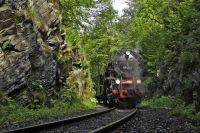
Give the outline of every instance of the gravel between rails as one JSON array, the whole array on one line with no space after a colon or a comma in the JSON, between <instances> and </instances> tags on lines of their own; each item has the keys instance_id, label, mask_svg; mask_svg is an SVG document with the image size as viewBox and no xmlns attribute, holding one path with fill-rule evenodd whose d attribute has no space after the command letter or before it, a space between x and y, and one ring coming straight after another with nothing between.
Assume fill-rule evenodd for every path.
<instances>
[{"instance_id":1,"label":"gravel between rails","mask_svg":"<svg viewBox=\"0 0 200 133\"><path fill-rule=\"evenodd\" d=\"M129 121L122 125L118 128L113 131L113 133L178 133L200 133L200 131L198 131L196 126L200 123L192 123L182 118L173 116L171 114L172 109L153 109L147 108L145 109L138 109L138 111L134 117Z\"/></svg>"},{"instance_id":2,"label":"gravel between rails","mask_svg":"<svg viewBox=\"0 0 200 133\"><path fill-rule=\"evenodd\" d=\"M32 119L27 121L15 123L7 123L3 125L0 126L0 133L3 132L10 130L17 129L15 128L20 128L30 126L37 125L50 122L61 120L74 117L77 116L86 114L91 113L97 112L109 109L107 107L99 106L95 107L97 108L92 109L84 110L73 113L68 114L66 115L50 116L35 118Z\"/></svg>"},{"instance_id":3,"label":"gravel between rails","mask_svg":"<svg viewBox=\"0 0 200 133\"><path fill-rule=\"evenodd\" d=\"M45 130L44 130L39 133L87 133L100 127L104 126L122 118L132 112L134 110L124 110L116 109L108 113L100 115L99 116L90 118L82 121L73 123L68 125L63 125L57 128Z\"/></svg>"}]
</instances>

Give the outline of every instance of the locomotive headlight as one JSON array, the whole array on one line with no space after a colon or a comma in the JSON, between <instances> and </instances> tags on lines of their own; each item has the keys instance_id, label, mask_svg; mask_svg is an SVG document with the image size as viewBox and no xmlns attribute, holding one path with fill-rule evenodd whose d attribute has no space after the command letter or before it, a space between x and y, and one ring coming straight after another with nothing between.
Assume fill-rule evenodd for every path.
<instances>
[{"instance_id":1,"label":"locomotive headlight","mask_svg":"<svg viewBox=\"0 0 200 133\"><path fill-rule=\"evenodd\" d=\"M118 79L117 78L115 82L117 83L115 84L120 84L120 80Z\"/></svg>"},{"instance_id":2,"label":"locomotive headlight","mask_svg":"<svg viewBox=\"0 0 200 133\"><path fill-rule=\"evenodd\" d=\"M137 84L141 84L141 80L139 78L137 81Z\"/></svg>"},{"instance_id":3,"label":"locomotive headlight","mask_svg":"<svg viewBox=\"0 0 200 133\"><path fill-rule=\"evenodd\" d=\"M128 55L130 55L130 51L126 51L126 55L130 56Z\"/></svg>"}]
</instances>

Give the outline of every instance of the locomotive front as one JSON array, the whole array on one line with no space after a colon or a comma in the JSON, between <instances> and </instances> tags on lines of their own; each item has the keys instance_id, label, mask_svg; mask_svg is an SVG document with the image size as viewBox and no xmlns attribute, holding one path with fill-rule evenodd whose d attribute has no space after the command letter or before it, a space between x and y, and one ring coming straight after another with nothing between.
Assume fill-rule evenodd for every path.
<instances>
[{"instance_id":1,"label":"locomotive front","mask_svg":"<svg viewBox=\"0 0 200 133\"><path fill-rule=\"evenodd\" d=\"M143 84L144 78L145 80L146 68L142 58L140 57L138 53L133 50L129 49L121 49L121 50L113 54L113 55L109 64L107 65L105 75L104 73L103 86L103 92L104 102L109 104L112 105L118 105L118 106L127 108L128 107L135 107L138 102L140 102L141 99L144 95L145 91L145 87Z\"/></svg>"}]
</instances>

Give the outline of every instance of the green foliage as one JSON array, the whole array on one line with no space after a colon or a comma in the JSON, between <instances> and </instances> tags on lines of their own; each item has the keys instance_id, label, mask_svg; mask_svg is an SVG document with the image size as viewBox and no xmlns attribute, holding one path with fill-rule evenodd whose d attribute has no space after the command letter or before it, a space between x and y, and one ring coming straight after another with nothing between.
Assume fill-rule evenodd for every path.
<instances>
[{"instance_id":1,"label":"green foliage","mask_svg":"<svg viewBox=\"0 0 200 133\"><path fill-rule=\"evenodd\" d=\"M19 104L16 108L16 105L11 105L15 107L11 107L13 108L4 107L3 110L3 111L0 112L0 125L5 124L7 122L20 122L29 120L35 118L42 117L46 117L46 116L50 117L51 116L55 116L67 114L74 112L80 111L86 109L88 109L88 107L87 107L82 104L78 103L75 103L71 105L59 106L51 108L43 107L39 109L35 110L30 109L19 106ZM14 108L14 111L13 109Z\"/></svg>"},{"instance_id":2,"label":"green foliage","mask_svg":"<svg viewBox=\"0 0 200 133\"><path fill-rule=\"evenodd\" d=\"M61 101L59 102L65 105L71 105L75 103L81 103L81 100L77 93L78 92L74 92L76 91L68 86L66 86L60 91L60 95L61 99L60 97Z\"/></svg>"},{"instance_id":3,"label":"green foliage","mask_svg":"<svg viewBox=\"0 0 200 133\"><path fill-rule=\"evenodd\" d=\"M32 87L30 92L30 96L29 96L31 99L31 103L27 106L29 106L29 108L37 109L43 106L45 106L46 101L47 97L46 93L45 88L41 81L37 80L39 81L36 81L32 83Z\"/></svg>"},{"instance_id":4,"label":"green foliage","mask_svg":"<svg viewBox=\"0 0 200 133\"><path fill-rule=\"evenodd\" d=\"M179 62L183 67L184 65L184 69L187 69L191 67L192 65L194 68L197 63L198 65L199 53L189 52L191 51L186 51L182 53L181 54L179 58Z\"/></svg>"},{"instance_id":5,"label":"green foliage","mask_svg":"<svg viewBox=\"0 0 200 133\"><path fill-rule=\"evenodd\" d=\"M36 17L36 12L31 8L27 8L26 11L27 11L27 15L30 17Z\"/></svg>"},{"instance_id":6,"label":"green foliage","mask_svg":"<svg viewBox=\"0 0 200 133\"><path fill-rule=\"evenodd\" d=\"M3 92L0 91L0 107L2 105L4 97Z\"/></svg>"},{"instance_id":7,"label":"green foliage","mask_svg":"<svg viewBox=\"0 0 200 133\"><path fill-rule=\"evenodd\" d=\"M11 47L11 45L10 40L8 40L4 42L1 47L2 51L4 51L9 48Z\"/></svg>"},{"instance_id":8,"label":"green foliage","mask_svg":"<svg viewBox=\"0 0 200 133\"><path fill-rule=\"evenodd\" d=\"M10 115L11 114L15 114L17 110L19 110L22 106L18 104L13 100L12 99L5 96L2 97L2 102L0 106L0 124L5 121L6 121L6 117Z\"/></svg>"},{"instance_id":9,"label":"green foliage","mask_svg":"<svg viewBox=\"0 0 200 133\"><path fill-rule=\"evenodd\" d=\"M86 99L83 101L83 105L88 108L92 108L95 107L97 102L95 98L91 97L92 98Z\"/></svg>"},{"instance_id":10,"label":"green foliage","mask_svg":"<svg viewBox=\"0 0 200 133\"><path fill-rule=\"evenodd\" d=\"M4 96L0 99L0 125L1 125L7 122L20 122L31 119L46 116L53 116L67 114L74 112L75 112L86 109L92 108L95 106L95 102L92 102L89 100L82 101L75 90L70 88L67 86L66 86L60 91L59 95L60 95L59 99L52 101L54 105L53 107L42 106L38 106L38 102L37 104L32 104L34 105L32 109L23 106L10 98L7 97L0 93L0 96ZM40 90L43 88L40 83L36 82L34 83L33 83L35 87L36 88Z\"/></svg>"},{"instance_id":11,"label":"green foliage","mask_svg":"<svg viewBox=\"0 0 200 133\"><path fill-rule=\"evenodd\" d=\"M193 105L184 106L184 104L179 104L181 105L177 105L173 112L174 115L183 116L181 117L189 118L195 120L199 120L200 122L200 119L198 119L198 113L196 113L195 108L195 106Z\"/></svg>"},{"instance_id":12,"label":"green foliage","mask_svg":"<svg viewBox=\"0 0 200 133\"><path fill-rule=\"evenodd\" d=\"M179 1L175 0L139 0L136 2L130 1L130 7L126 10L125 15L121 17L119 22L120 32L126 34L122 38L125 43L130 46L138 48L143 56L147 63L148 69L148 77L154 77L152 84L156 84L151 88L152 94L160 93L174 95L178 95L182 95L183 99L186 103L193 102L193 94L198 92L198 87L194 87L194 85L199 86L198 75L196 79L194 77L194 73L198 73L200 65L200 58L199 54L200 44L199 46L200 39L199 35L200 31L199 27L200 23L200 11L199 13L200 5L200 1L196 0L183 0ZM156 73L158 69L163 72L161 77L156 77ZM163 70L161 70L161 64L164 64ZM187 89L193 90L184 93L184 92ZM200 103L200 101L196 101L194 102ZM126 31L122 30L126 28ZM177 92L182 92L179 94ZM200 104L195 104L196 106Z\"/></svg>"},{"instance_id":13,"label":"green foliage","mask_svg":"<svg viewBox=\"0 0 200 133\"><path fill-rule=\"evenodd\" d=\"M142 101L141 105L144 106L149 106L153 108L158 108L167 107L172 108L176 107L180 102L181 104L181 100L176 98L172 96L166 96L168 97L164 96L160 96L162 97L154 97L151 99L146 99L143 101Z\"/></svg>"},{"instance_id":14,"label":"green foliage","mask_svg":"<svg viewBox=\"0 0 200 133\"><path fill-rule=\"evenodd\" d=\"M193 89L191 88L192 86L192 75L188 75L184 77L184 81L183 82L185 89Z\"/></svg>"},{"instance_id":15,"label":"green foliage","mask_svg":"<svg viewBox=\"0 0 200 133\"><path fill-rule=\"evenodd\" d=\"M116 17L116 12L112 6L111 0L95 1L94 0L90 1L76 1L62 0L61 3L64 10L63 14L64 14L63 20L66 33L67 33L66 40L68 45L68 49L71 49L72 52L74 48L78 50L84 58L81 62L82 71L88 71L93 75L97 75L102 73L111 53L121 47L120 36L120 32L117 31L117 23L115 23ZM75 80L74 84L70 84L73 86L76 84L80 87L82 81L78 80ZM92 84L89 79L92 77L82 79L89 83L86 85ZM76 70L71 73L72 79L74 74L76 74ZM75 57L76 58L81 58L76 56L71 58L73 61ZM93 79L95 83L95 88L99 88L96 85L96 81ZM90 88L89 86L85 88ZM87 90L92 90L91 88ZM79 83L75 82L78 81ZM87 93L89 92L84 92Z\"/></svg>"},{"instance_id":16,"label":"green foliage","mask_svg":"<svg viewBox=\"0 0 200 133\"><path fill-rule=\"evenodd\" d=\"M36 26L36 28L40 28L45 25L44 19L43 21L39 16L36 11L29 7L26 9L26 12L27 16L31 18L35 24Z\"/></svg>"},{"instance_id":17,"label":"green foliage","mask_svg":"<svg viewBox=\"0 0 200 133\"><path fill-rule=\"evenodd\" d=\"M93 101L94 96L93 84L91 80L89 71L88 70L78 69L76 70L71 71L67 80L67 83L71 88L72 89L77 92L79 97L80 97L83 102L87 101L92 103L93 102L95 103L95 101Z\"/></svg>"},{"instance_id":18,"label":"green foliage","mask_svg":"<svg viewBox=\"0 0 200 133\"><path fill-rule=\"evenodd\" d=\"M94 86L95 90L99 89L98 79L98 75L104 72L105 67L109 60L112 53L117 50L121 48L123 44L122 39L122 33L119 32L118 27L119 27L116 21L117 19L117 14L115 10L113 9L112 4L109 0L105 0L102 4L104 8L100 8L101 4L99 6L97 3L96 11L97 9L96 13L93 13L94 20L92 21L93 25L86 30L83 39L82 43L84 51L85 51L92 77L93 77Z\"/></svg>"},{"instance_id":19,"label":"green foliage","mask_svg":"<svg viewBox=\"0 0 200 133\"><path fill-rule=\"evenodd\" d=\"M41 81L39 80L36 81L32 83L32 87L34 90L43 91L44 90L44 86L43 86Z\"/></svg>"},{"instance_id":20,"label":"green foliage","mask_svg":"<svg viewBox=\"0 0 200 133\"><path fill-rule=\"evenodd\" d=\"M136 5L133 1L131 5L128 10L127 8L126 13L122 18L121 22L128 21L126 26L127 31L126 32L127 35L125 40L128 45L132 45L134 47L138 47L146 60L148 65L149 76L153 76L156 71L157 65L158 67L161 61L168 61L172 62L174 58L180 55L180 63L187 68L188 65L197 60L199 60L198 51L199 47L198 43L194 43L195 39L194 38L198 39L190 33L192 27L199 24L199 12L195 8L198 2L193 0L188 1L188 0L179 1L173 0L147 0L149 1L143 0L139 0ZM195 50L190 46L198 48ZM132 6L136 6L135 7L134 11ZM168 58L171 56L173 58Z\"/></svg>"},{"instance_id":21,"label":"green foliage","mask_svg":"<svg viewBox=\"0 0 200 133\"><path fill-rule=\"evenodd\" d=\"M65 26L68 27L69 27L78 32L81 28L84 28L84 26L83 22L88 22L89 16L89 9L94 6L94 1L92 0L86 1L88 0L83 0L79 1L75 0L61 0L61 2L62 8L64 12L63 13L63 21Z\"/></svg>"}]
</instances>

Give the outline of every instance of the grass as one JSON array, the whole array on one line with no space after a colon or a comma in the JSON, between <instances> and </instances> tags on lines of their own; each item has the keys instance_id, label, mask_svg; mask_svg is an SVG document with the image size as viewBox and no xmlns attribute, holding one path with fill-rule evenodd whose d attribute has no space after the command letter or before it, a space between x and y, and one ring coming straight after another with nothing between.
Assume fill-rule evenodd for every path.
<instances>
[{"instance_id":1,"label":"grass","mask_svg":"<svg viewBox=\"0 0 200 133\"><path fill-rule=\"evenodd\" d=\"M170 108L175 108L180 102L180 100L175 98L176 97L169 96L165 97L167 96L162 96L160 97L154 97L151 99L146 99L140 104L143 106L148 106L152 108L161 108L165 107Z\"/></svg>"},{"instance_id":2,"label":"grass","mask_svg":"<svg viewBox=\"0 0 200 133\"><path fill-rule=\"evenodd\" d=\"M196 112L195 109L194 105L188 105L186 106L184 102L180 99L172 96L162 96L160 97L154 97L151 99L147 99L143 100L143 103L142 101L141 106L147 106L153 108L171 108L173 110L172 113L174 115L179 116L192 120L199 121L200 123L200 112Z\"/></svg>"},{"instance_id":3,"label":"grass","mask_svg":"<svg viewBox=\"0 0 200 133\"><path fill-rule=\"evenodd\" d=\"M50 107L40 106L40 108L35 109L31 109L27 107L25 107L19 104L15 101L7 97L3 97L3 100L1 97L0 102L0 125L2 125L6 123L13 123L26 121L30 120L34 118L50 116L54 116L68 114L75 112L77 112L83 110L90 109L94 108L96 104L93 102L88 100L83 102L76 99L77 100L72 99L74 101L72 102L65 102L61 101L54 105L54 107ZM71 99L66 99L69 101ZM0 96L2 97L1 94Z\"/></svg>"},{"instance_id":4,"label":"grass","mask_svg":"<svg viewBox=\"0 0 200 133\"><path fill-rule=\"evenodd\" d=\"M82 110L89 109L88 107L80 103L78 104L74 104L66 106L58 107L46 108L48 107L43 107L39 109L35 110L26 108L18 105L19 106L12 105L12 107L7 107L2 108L0 109L5 110L0 112L0 125L7 123L20 122L29 120L35 118L48 116L53 116L65 114L69 114L73 112L81 111ZM95 107L93 106L94 107L89 107L91 108Z\"/></svg>"},{"instance_id":5,"label":"grass","mask_svg":"<svg viewBox=\"0 0 200 133\"><path fill-rule=\"evenodd\" d=\"M173 113L173 114L177 116L181 116L188 119L198 121L200 122L200 112L196 112L195 110L195 106L193 105L188 105L186 106L182 104L179 105L175 107L177 108L174 108Z\"/></svg>"}]
</instances>

